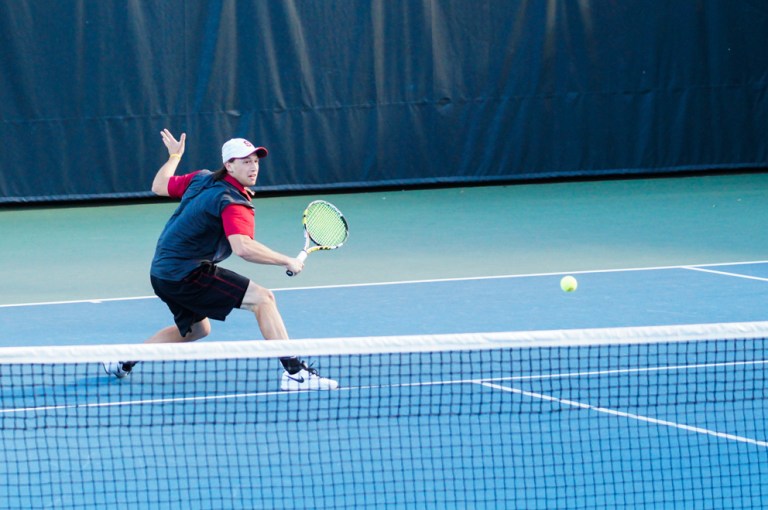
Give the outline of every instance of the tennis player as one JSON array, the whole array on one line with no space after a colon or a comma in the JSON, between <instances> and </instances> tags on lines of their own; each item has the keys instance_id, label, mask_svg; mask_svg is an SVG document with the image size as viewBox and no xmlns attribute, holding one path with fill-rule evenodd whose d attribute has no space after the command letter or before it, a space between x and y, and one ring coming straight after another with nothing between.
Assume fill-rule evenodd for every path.
<instances>
[{"instance_id":1,"label":"tennis player","mask_svg":"<svg viewBox=\"0 0 768 510\"><path fill-rule=\"evenodd\" d=\"M216 172L202 170L179 176L174 175L185 150L186 134L177 139L165 128L161 135L170 157L159 169L152 184L152 191L158 195L182 199L180 204L167 223L158 241L150 272L151 283L157 296L165 302L174 317L175 325L164 328L148 339L146 343L185 342L199 340L211 332L210 318L223 321L235 308L249 310L254 314L263 337L268 340L289 338L272 292L234 272L217 265L234 253L248 262L280 266L296 274L303 269L302 261L274 251L254 239L255 215L250 187L255 184L258 176L260 159L267 157L268 151L241 138L230 139L222 147L223 166ZM296 357L280 358L284 370L281 382L281 390L329 390L338 388L337 382L320 376L317 371ZM130 373L136 362L108 362L103 364L107 373L122 379Z\"/></svg>"}]
</instances>

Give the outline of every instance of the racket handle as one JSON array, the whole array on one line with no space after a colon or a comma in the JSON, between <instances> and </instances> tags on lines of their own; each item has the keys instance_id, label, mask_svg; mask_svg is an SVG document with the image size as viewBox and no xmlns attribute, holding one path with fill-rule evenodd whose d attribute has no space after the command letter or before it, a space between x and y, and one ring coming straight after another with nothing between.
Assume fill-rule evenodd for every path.
<instances>
[{"instance_id":1,"label":"racket handle","mask_svg":"<svg viewBox=\"0 0 768 510\"><path fill-rule=\"evenodd\" d=\"M309 254L306 251L302 250L296 257L299 261L304 262ZM293 272L287 269L286 274L290 277L294 276Z\"/></svg>"}]
</instances>

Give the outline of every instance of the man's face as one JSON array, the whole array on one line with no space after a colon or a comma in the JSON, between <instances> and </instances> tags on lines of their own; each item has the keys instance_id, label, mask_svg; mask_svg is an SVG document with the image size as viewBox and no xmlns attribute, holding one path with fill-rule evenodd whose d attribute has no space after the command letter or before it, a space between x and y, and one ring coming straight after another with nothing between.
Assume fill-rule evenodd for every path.
<instances>
[{"instance_id":1,"label":"man's face","mask_svg":"<svg viewBox=\"0 0 768 510\"><path fill-rule=\"evenodd\" d=\"M244 158L239 158L227 163L227 170L238 182L244 186L253 186L256 182L259 170L259 157L254 153Z\"/></svg>"}]
</instances>

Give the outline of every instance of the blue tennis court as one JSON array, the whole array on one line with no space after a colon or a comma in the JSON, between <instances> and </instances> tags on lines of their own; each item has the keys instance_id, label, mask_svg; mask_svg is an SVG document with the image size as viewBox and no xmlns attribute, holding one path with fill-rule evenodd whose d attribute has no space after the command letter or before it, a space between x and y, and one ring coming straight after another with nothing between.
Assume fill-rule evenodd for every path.
<instances>
[{"instance_id":1,"label":"blue tennis court","mask_svg":"<svg viewBox=\"0 0 768 510\"><path fill-rule=\"evenodd\" d=\"M768 297L768 262L578 272L579 290L566 294L559 289L560 273L287 289L275 291L292 336L332 343L336 337L397 337L401 344L437 335L461 342L475 334L531 333L532 348L409 353L358 353L316 357L321 370L339 379L340 391L289 395L278 391L280 369L274 359L144 362L126 381L107 378L98 363L63 365L33 386L26 371L1 365L3 444L1 500L10 508L44 502L44 507L77 508L100 505L112 498L151 508L286 508L297 493L318 508L654 508L671 507L724 508L759 508L768 505L768 435L765 379L768 345L764 338L671 342L639 347L610 341L580 347L581 331L641 328L760 323ZM60 346L83 344L134 344L169 321L165 307L153 297L2 306L3 345ZM207 343L248 341L257 338L251 314L235 312L225 323L216 323ZM535 345L536 332L557 331L555 344Z\"/></svg>"},{"instance_id":2,"label":"blue tennis court","mask_svg":"<svg viewBox=\"0 0 768 510\"><path fill-rule=\"evenodd\" d=\"M0 509L393 509L767 509L768 503L768 141L768 52L760 51L768 32L768 2L762 0L686 2L527 0L285 1L15 1L0 2L3 46L0 67L0 383ZM206 320L237 303L245 305L222 322ZM560 290L565 275L579 279L575 293ZM180 330L152 287L173 306Z\"/></svg>"},{"instance_id":3,"label":"blue tennis court","mask_svg":"<svg viewBox=\"0 0 768 510\"><path fill-rule=\"evenodd\" d=\"M687 324L758 321L765 318L764 303L768 302L768 261L732 264L597 271L574 273L579 282L579 290L569 295L559 289L560 274L523 275L283 289L275 292L290 334L295 339L369 336L438 334ZM92 299L83 301L0 306L4 326L0 334L0 345L11 346L137 343L161 327L169 325L170 317L164 305L155 297L124 299ZM208 341L248 340L260 338L251 314L235 311L222 323L214 322Z\"/></svg>"}]
</instances>

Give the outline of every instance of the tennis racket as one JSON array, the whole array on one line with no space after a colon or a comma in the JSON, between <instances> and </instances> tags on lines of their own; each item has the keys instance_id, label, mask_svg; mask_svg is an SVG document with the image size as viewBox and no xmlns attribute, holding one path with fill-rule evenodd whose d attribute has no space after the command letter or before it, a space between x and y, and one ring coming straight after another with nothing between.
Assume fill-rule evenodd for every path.
<instances>
[{"instance_id":1,"label":"tennis racket","mask_svg":"<svg viewBox=\"0 0 768 510\"><path fill-rule=\"evenodd\" d=\"M303 262L311 252L321 250L331 250L339 248L346 242L349 232L347 223L341 212L333 205L326 201L319 200L309 203L303 214L303 222L305 242L303 250L296 257ZM295 274L287 269L286 274L291 277Z\"/></svg>"}]
</instances>

